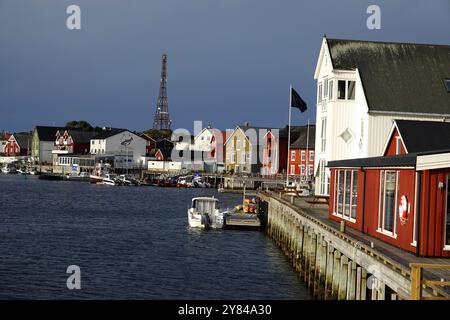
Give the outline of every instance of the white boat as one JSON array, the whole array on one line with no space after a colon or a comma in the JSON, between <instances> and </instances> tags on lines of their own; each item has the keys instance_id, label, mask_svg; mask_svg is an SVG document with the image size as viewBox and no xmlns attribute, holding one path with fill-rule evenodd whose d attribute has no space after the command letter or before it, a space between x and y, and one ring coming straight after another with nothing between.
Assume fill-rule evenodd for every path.
<instances>
[{"instance_id":1,"label":"white boat","mask_svg":"<svg viewBox=\"0 0 450 320\"><path fill-rule=\"evenodd\" d=\"M10 168L5 166L6 167L2 167L1 172L5 174L11 173L10 172Z\"/></svg>"},{"instance_id":2,"label":"white boat","mask_svg":"<svg viewBox=\"0 0 450 320\"><path fill-rule=\"evenodd\" d=\"M219 213L218 199L211 197L197 197L192 199L192 205L188 212L188 218L189 226L192 227L208 229L212 228L215 229L219 229L224 227L225 214L220 212Z\"/></svg>"}]
</instances>

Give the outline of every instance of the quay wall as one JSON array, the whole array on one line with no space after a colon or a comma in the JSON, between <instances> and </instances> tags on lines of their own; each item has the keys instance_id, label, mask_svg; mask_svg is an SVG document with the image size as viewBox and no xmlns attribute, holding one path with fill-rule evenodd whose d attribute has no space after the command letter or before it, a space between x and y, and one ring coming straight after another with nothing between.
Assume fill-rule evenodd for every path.
<instances>
[{"instance_id":1,"label":"quay wall","mask_svg":"<svg viewBox=\"0 0 450 320\"><path fill-rule=\"evenodd\" d=\"M329 226L298 208L294 206L288 201L281 198L279 194L262 192L257 194L266 208L267 220L266 233L280 248L290 260L294 269L298 272L302 280L307 284L315 298L321 299L346 300L387 300L410 299L411 282L410 277L410 269L403 266L376 251L370 247L355 240L344 233Z\"/></svg>"}]
</instances>

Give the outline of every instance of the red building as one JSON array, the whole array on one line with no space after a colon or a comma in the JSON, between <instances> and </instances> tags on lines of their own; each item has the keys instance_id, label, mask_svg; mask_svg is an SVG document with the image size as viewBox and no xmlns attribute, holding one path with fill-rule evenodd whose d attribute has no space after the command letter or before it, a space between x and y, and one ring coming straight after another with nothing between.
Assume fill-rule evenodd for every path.
<instances>
[{"instance_id":1,"label":"red building","mask_svg":"<svg viewBox=\"0 0 450 320\"><path fill-rule=\"evenodd\" d=\"M146 146L146 155L150 155L152 152L152 150L156 148L156 140L151 137L148 135L144 133L137 133L139 136L145 139L147 143Z\"/></svg>"},{"instance_id":2,"label":"red building","mask_svg":"<svg viewBox=\"0 0 450 320\"><path fill-rule=\"evenodd\" d=\"M375 237L395 246L422 256L450 257L450 123L439 122L396 120L393 126L382 157L331 161L327 164L331 171L331 186L329 212L330 219L338 221L345 220L348 226Z\"/></svg>"},{"instance_id":3,"label":"red building","mask_svg":"<svg viewBox=\"0 0 450 320\"><path fill-rule=\"evenodd\" d=\"M31 143L32 135L28 131L23 133L16 133L10 136L3 148L3 152L5 156L27 156L31 150Z\"/></svg>"},{"instance_id":4,"label":"red building","mask_svg":"<svg viewBox=\"0 0 450 320\"><path fill-rule=\"evenodd\" d=\"M63 151L67 151L68 154L88 154L90 150L90 140L94 138L96 134L95 131L83 131L79 129L62 129L56 131L55 136L55 145L57 148L57 150Z\"/></svg>"},{"instance_id":5,"label":"red building","mask_svg":"<svg viewBox=\"0 0 450 320\"><path fill-rule=\"evenodd\" d=\"M298 175L303 180L313 179L312 178L314 174L314 166L315 156L314 152L315 148L315 125L310 125L305 127L301 127L298 137L290 146L289 165L288 171L290 175Z\"/></svg>"},{"instance_id":6,"label":"red building","mask_svg":"<svg viewBox=\"0 0 450 320\"><path fill-rule=\"evenodd\" d=\"M262 171L263 175L271 175L279 173L286 173L288 162L288 127L280 129L268 129L268 131L264 137L265 140L263 144L263 152ZM297 140L302 134L306 133L306 126L291 126L290 131L291 149L292 147L292 142ZM314 144L312 144L312 148L314 151ZM315 137L311 137L312 141Z\"/></svg>"}]
</instances>

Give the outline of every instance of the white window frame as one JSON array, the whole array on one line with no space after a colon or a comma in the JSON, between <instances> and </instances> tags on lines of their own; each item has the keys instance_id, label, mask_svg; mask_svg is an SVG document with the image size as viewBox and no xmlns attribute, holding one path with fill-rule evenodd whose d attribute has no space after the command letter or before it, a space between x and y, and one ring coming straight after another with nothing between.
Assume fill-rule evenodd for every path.
<instances>
[{"instance_id":1,"label":"white window frame","mask_svg":"<svg viewBox=\"0 0 450 320\"><path fill-rule=\"evenodd\" d=\"M446 177L446 184L445 182L446 188L446 194L445 203L446 201L444 216L445 217L444 222L444 233L443 231L444 237L444 246L443 250L446 251L450 251L450 243L448 244L445 242L447 237L447 229L446 227L447 223L447 219L449 207L449 203L448 202L450 190L449 186L450 180L450 174L447 174Z\"/></svg>"},{"instance_id":2,"label":"white window frame","mask_svg":"<svg viewBox=\"0 0 450 320\"><path fill-rule=\"evenodd\" d=\"M325 152L326 150L326 140L327 122L327 118L325 117L324 116L321 120L321 152Z\"/></svg>"},{"instance_id":3,"label":"white window frame","mask_svg":"<svg viewBox=\"0 0 450 320\"><path fill-rule=\"evenodd\" d=\"M314 161L314 151L310 150L309 151L309 159L310 163L312 161Z\"/></svg>"},{"instance_id":4,"label":"white window frame","mask_svg":"<svg viewBox=\"0 0 450 320\"><path fill-rule=\"evenodd\" d=\"M291 161L295 161L295 150L291 150Z\"/></svg>"},{"instance_id":5,"label":"white window frame","mask_svg":"<svg viewBox=\"0 0 450 320\"><path fill-rule=\"evenodd\" d=\"M322 82L319 82L318 85L318 90L317 95L318 99L318 103L321 103L322 102L323 86Z\"/></svg>"},{"instance_id":6,"label":"white window frame","mask_svg":"<svg viewBox=\"0 0 450 320\"><path fill-rule=\"evenodd\" d=\"M300 169L300 175L305 175L305 165L299 165Z\"/></svg>"},{"instance_id":7,"label":"white window frame","mask_svg":"<svg viewBox=\"0 0 450 320\"><path fill-rule=\"evenodd\" d=\"M396 151L396 155L400 155L401 153L401 138L400 136L396 136L395 138L396 142L396 146L395 146L396 148L395 153Z\"/></svg>"},{"instance_id":8,"label":"white window frame","mask_svg":"<svg viewBox=\"0 0 450 320\"><path fill-rule=\"evenodd\" d=\"M380 171L380 183L379 200L378 221L378 225L377 232L395 239L397 239L397 234L396 232L398 211L397 207L398 197L398 193L399 171L387 169ZM384 229L385 221L385 198L386 178L386 174L394 172L396 181L395 182L395 187L394 208L393 227L393 231L386 230ZM384 174L383 183L382 187L382 180L381 178Z\"/></svg>"},{"instance_id":9,"label":"white window frame","mask_svg":"<svg viewBox=\"0 0 450 320\"><path fill-rule=\"evenodd\" d=\"M301 150L301 161L306 161L306 150Z\"/></svg>"},{"instance_id":10,"label":"white window frame","mask_svg":"<svg viewBox=\"0 0 450 320\"><path fill-rule=\"evenodd\" d=\"M352 194L354 183L355 183L354 178L354 172L357 172L357 170L351 169L339 169L335 170L334 191L333 211L333 215L348 221L355 224L357 219L352 217L352 203L354 198ZM339 212L338 203L338 192L340 180L339 172L343 172L343 183L342 208L342 212ZM347 179L346 179L348 173L350 176L350 199L346 199L345 192ZM345 211L345 207L348 200L350 205L348 215ZM356 185L358 182L356 179ZM356 198L357 200L357 195Z\"/></svg>"},{"instance_id":11,"label":"white window frame","mask_svg":"<svg viewBox=\"0 0 450 320\"><path fill-rule=\"evenodd\" d=\"M333 100L333 80L331 80L333 79L329 80L328 89L329 87L328 100L331 101Z\"/></svg>"},{"instance_id":12,"label":"white window frame","mask_svg":"<svg viewBox=\"0 0 450 320\"><path fill-rule=\"evenodd\" d=\"M295 175L295 165L291 165L290 168L290 175Z\"/></svg>"}]
</instances>

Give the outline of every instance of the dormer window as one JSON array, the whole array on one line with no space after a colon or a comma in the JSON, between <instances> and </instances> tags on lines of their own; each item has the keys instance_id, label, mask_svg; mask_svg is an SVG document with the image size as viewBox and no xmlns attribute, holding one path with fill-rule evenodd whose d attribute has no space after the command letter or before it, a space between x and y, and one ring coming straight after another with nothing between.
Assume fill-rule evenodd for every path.
<instances>
[{"instance_id":1,"label":"dormer window","mask_svg":"<svg viewBox=\"0 0 450 320\"><path fill-rule=\"evenodd\" d=\"M396 155L400 155L401 153L401 144L402 142L400 137L398 135L396 138Z\"/></svg>"},{"instance_id":2,"label":"dormer window","mask_svg":"<svg viewBox=\"0 0 450 320\"><path fill-rule=\"evenodd\" d=\"M450 93L450 78L446 78L448 79L444 79L444 82L447 92Z\"/></svg>"}]
</instances>

